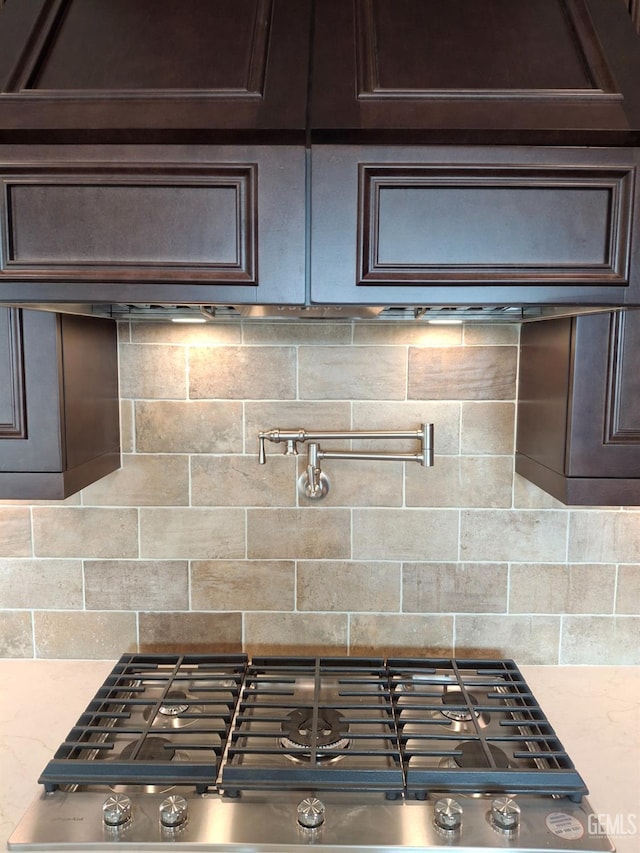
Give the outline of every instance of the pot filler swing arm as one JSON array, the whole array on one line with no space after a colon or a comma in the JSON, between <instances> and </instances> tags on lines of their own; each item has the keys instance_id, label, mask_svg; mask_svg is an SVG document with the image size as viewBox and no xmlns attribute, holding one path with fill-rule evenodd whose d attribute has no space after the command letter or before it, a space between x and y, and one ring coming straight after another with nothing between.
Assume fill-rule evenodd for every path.
<instances>
[{"instance_id":1,"label":"pot filler swing arm","mask_svg":"<svg viewBox=\"0 0 640 853\"><path fill-rule=\"evenodd\" d=\"M259 433L259 464L266 464L265 442L285 443L284 456L298 456L298 443L308 442L308 449L306 470L297 481L300 493L313 500L320 500L329 492L329 480L321 468L321 459L347 459L389 461L416 461L426 468L434 465L433 434L433 423L423 423L419 430L399 431L373 430L365 431L308 431L304 428L294 429L285 429L275 428ZM353 439L368 440L399 440L414 439L419 442L419 451L412 453L403 453L343 450L324 450L320 445L321 441Z\"/></svg>"}]
</instances>

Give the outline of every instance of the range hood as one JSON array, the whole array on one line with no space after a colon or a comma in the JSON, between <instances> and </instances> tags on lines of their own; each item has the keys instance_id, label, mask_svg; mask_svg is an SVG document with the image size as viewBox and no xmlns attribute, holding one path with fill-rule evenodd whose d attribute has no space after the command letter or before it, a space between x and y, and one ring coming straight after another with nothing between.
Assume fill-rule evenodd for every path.
<instances>
[{"instance_id":1,"label":"range hood","mask_svg":"<svg viewBox=\"0 0 640 853\"><path fill-rule=\"evenodd\" d=\"M136 322L211 323L247 321L325 321L340 322L363 321L408 322L439 325L475 324L518 324L546 319L598 313L614 310L611 306L466 306L460 305L438 306L356 306L241 305L137 304L89 304L40 303L36 304L17 304L13 307L110 318L115 320Z\"/></svg>"}]
</instances>

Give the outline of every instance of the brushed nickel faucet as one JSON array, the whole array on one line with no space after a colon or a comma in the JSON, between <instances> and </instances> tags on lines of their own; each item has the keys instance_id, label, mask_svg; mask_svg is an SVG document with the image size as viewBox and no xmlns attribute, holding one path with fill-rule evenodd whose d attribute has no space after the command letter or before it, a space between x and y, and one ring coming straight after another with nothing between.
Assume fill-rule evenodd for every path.
<instances>
[{"instance_id":1,"label":"brushed nickel faucet","mask_svg":"<svg viewBox=\"0 0 640 853\"><path fill-rule=\"evenodd\" d=\"M415 461L426 467L432 467L434 462L433 433L433 423L422 423L420 430L398 431L377 430L361 431L309 431L303 428L293 429L274 428L259 433L259 464L266 464L265 442L285 443L284 455L298 456L298 444L308 442L308 449L306 469L297 482L300 493L313 500L319 500L329 492L329 480L319 465L322 459L348 459L390 461ZM419 443L419 451L414 453L403 453L343 450L323 450L319 441L344 440L416 439Z\"/></svg>"}]
</instances>

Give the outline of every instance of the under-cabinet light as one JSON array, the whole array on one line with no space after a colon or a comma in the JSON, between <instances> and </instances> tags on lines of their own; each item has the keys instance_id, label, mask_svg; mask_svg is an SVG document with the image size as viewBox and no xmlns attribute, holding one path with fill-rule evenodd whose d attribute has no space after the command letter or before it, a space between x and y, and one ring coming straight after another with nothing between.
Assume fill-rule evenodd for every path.
<instances>
[{"instance_id":1,"label":"under-cabinet light","mask_svg":"<svg viewBox=\"0 0 640 853\"><path fill-rule=\"evenodd\" d=\"M208 322L204 317L172 317L170 321L174 323L195 324L200 324Z\"/></svg>"},{"instance_id":2,"label":"under-cabinet light","mask_svg":"<svg viewBox=\"0 0 640 853\"><path fill-rule=\"evenodd\" d=\"M464 321L461 319L443 317L439 318L428 319L426 322L431 325L462 325Z\"/></svg>"}]
</instances>

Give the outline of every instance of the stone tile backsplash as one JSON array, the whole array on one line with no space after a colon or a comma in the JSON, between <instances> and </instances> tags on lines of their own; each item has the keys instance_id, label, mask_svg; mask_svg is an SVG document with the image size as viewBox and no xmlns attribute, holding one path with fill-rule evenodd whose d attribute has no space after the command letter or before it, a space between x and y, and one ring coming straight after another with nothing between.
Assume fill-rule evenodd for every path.
<instances>
[{"instance_id":1,"label":"stone tile backsplash","mask_svg":"<svg viewBox=\"0 0 640 853\"><path fill-rule=\"evenodd\" d=\"M0 657L115 658L126 651L247 651L252 654L459 655L512 657L522 664L640 664L640 509L630 507L569 509L513 473L518 326L431 327L401 322L258 322L188 327L162 323L119 324L123 468L63 502L0 503ZM278 445L267 444L267 465L257 465L257 432L274 426L331 429L415 429L423 421L435 422L436 466L430 469L403 462L324 461L332 489L321 504L299 495L295 487L306 457L284 457ZM412 451L411 443L359 443L359 447Z\"/></svg>"}]
</instances>

